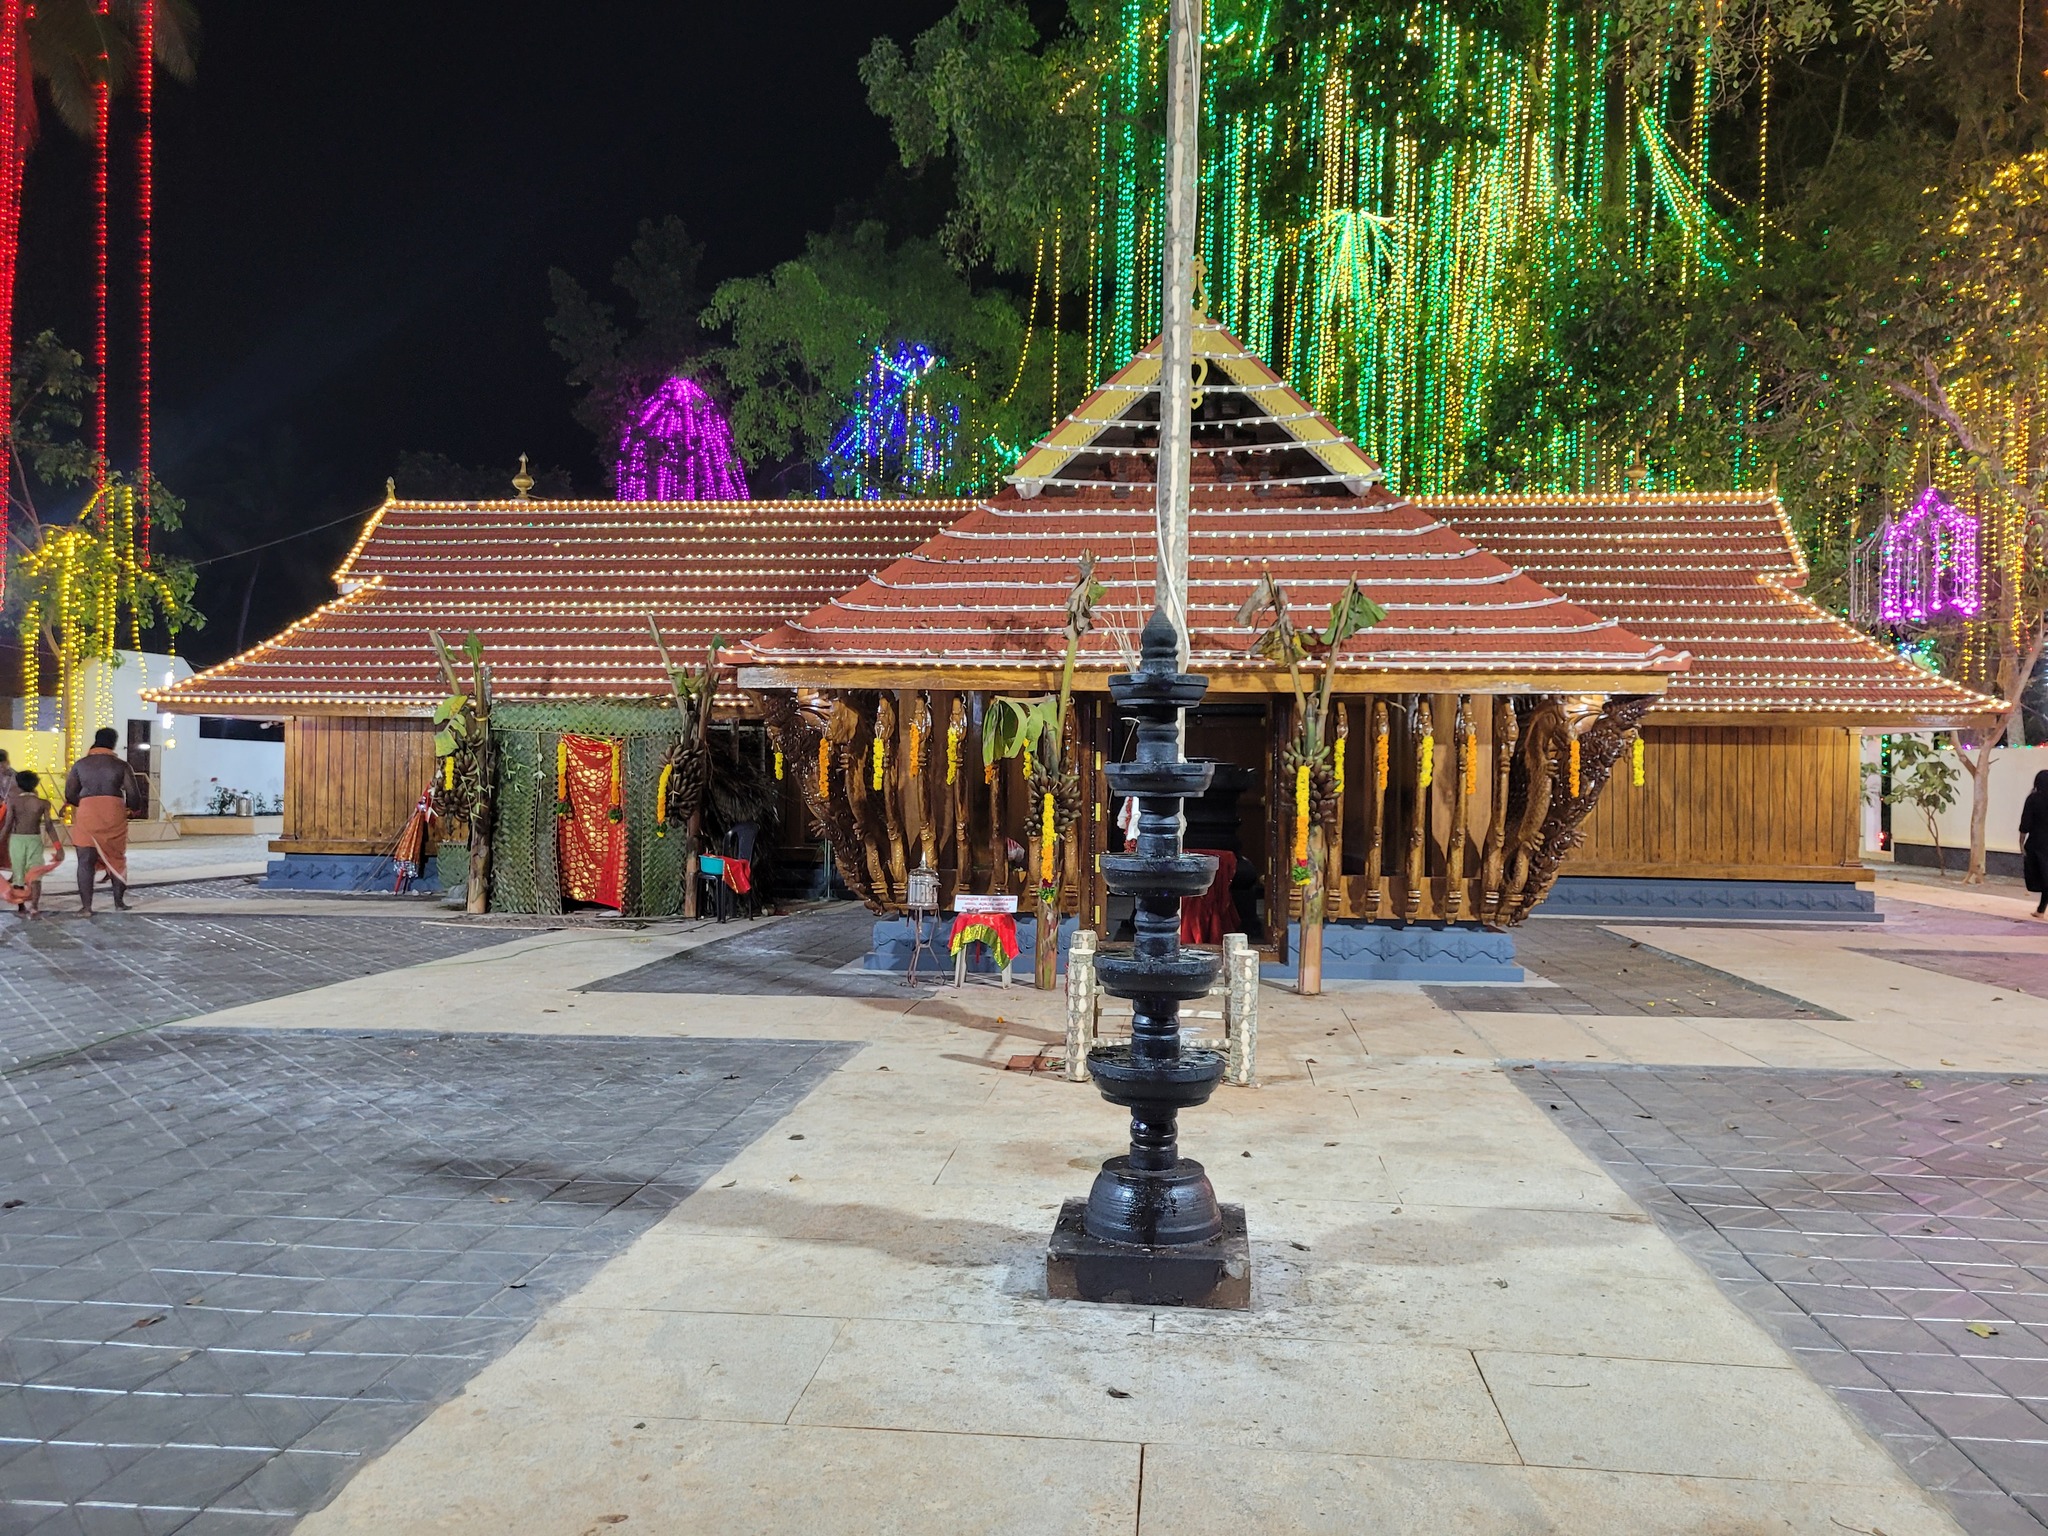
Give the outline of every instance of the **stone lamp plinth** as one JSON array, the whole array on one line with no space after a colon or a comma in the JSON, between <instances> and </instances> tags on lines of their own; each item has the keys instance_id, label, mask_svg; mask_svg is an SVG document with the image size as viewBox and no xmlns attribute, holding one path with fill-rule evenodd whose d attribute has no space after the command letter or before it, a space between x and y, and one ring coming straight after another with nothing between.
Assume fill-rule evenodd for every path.
<instances>
[{"instance_id":1,"label":"stone lamp plinth","mask_svg":"<svg viewBox=\"0 0 2048 1536\"><path fill-rule=\"evenodd\" d=\"M1182 851L1181 804L1207 789L1214 765L1181 759L1179 720L1206 693L1207 679L1179 671L1177 634L1163 612L1155 610L1143 633L1138 670L1110 678L1112 697L1138 722L1134 759L1105 769L1113 793L1140 801L1136 852L1100 856L1106 886L1135 900L1135 939L1129 955L1104 953L1095 962L1101 990L1134 1003L1131 1043L1090 1051L1089 1071L1105 1099L1131 1112L1130 1151L1105 1162L1087 1198L1066 1201L1047 1253L1048 1292L1052 1297L1153 1305L1249 1306L1250 1267L1242 1207L1221 1206L1203 1166L1178 1154L1177 1114L1208 1100L1224 1073L1220 1053L1182 1047L1179 1014L1182 1001L1204 997L1220 972L1220 956L1179 946L1181 901L1206 892L1215 874L1215 858Z\"/></svg>"}]
</instances>

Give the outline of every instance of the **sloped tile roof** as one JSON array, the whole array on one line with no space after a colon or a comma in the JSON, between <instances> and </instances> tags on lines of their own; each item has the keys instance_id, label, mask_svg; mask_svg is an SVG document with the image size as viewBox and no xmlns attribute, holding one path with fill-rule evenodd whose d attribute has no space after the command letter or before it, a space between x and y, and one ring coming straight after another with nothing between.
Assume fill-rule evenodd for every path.
<instances>
[{"instance_id":1,"label":"sloped tile roof","mask_svg":"<svg viewBox=\"0 0 2048 1536\"><path fill-rule=\"evenodd\" d=\"M1190 620L1194 670L1213 674L1275 671L1272 663L1248 655L1256 633L1234 618L1258 577L1268 572L1284 587L1299 624L1319 623L1353 574L1389 616L1346 647L1341 668L1352 672L1488 674L1510 680L1609 673L1617 690L1655 691L1683 657L1557 595L1480 547L1428 510L1376 490L1362 497L1244 496L1229 489L1197 486L1190 522ZM939 672L978 668L1053 669L1060 661L1065 600L1086 551L1108 591L1097 628L1084 639L1081 665L1098 671L1119 668L1150 609L1154 567L1152 498L1148 490L1123 500L1003 493L848 592L754 640L743 681L768 686L776 670L909 667Z\"/></svg>"},{"instance_id":2,"label":"sloped tile roof","mask_svg":"<svg viewBox=\"0 0 2048 1536\"><path fill-rule=\"evenodd\" d=\"M677 660L698 660L715 634L734 641L798 616L919 544L972 505L962 501L658 503L516 500L456 503L390 501L378 509L335 577L344 593L260 646L149 697L166 708L219 713L365 708L403 711L429 707L446 693L426 635L430 627L456 637L473 630L484 638L498 696L507 700L665 696L668 685L646 625L652 614Z\"/></svg>"},{"instance_id":3,"label":"sloped tile roof","mask_svg":"<svg viewBox=\"0 0 2048 1536\"><path fill-rule=\"evenodd\" d=\"M1914 665L1798 593L1808 567L1775 496L1769 493L1419 498L1420 505L1555 590L1663 644L1690 652L1692 663L1655 707L1661 713L1805 714L1848 723L1930 723L1980 716L2002 704Z\"/></svg>"}]
</instances>

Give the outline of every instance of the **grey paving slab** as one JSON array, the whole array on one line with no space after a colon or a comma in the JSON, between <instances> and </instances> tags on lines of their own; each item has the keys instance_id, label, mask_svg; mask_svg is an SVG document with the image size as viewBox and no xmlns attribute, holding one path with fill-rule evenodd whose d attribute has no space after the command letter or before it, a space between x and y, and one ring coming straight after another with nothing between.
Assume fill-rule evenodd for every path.
<instances>
[{"instance_id":1,"label":"grey paving slab","mask_svg":"<svg viewBox=\"0 0 2048 1536\"><path fill-rule=\"evenodd\" d=\"M683 952L587 985L583 991L829 997L903 997L908 994L901 975L845 971L870 949L874 915L858 903L846 902L819 907L703 944Z\"/></svg>"},{"instance_id":2,"label":"grey paving slab","mask_svg":"<svg viewBox=\"0 0 2048 1536\"><path fill-rule=\"evenodd\" d=\"M798 1042L213 1030L173 1026L112 1040L0 1077L0 1264L0 1531L276 1531L326 1500L368 1455L389 1446L780 1115L853 1048Z\"/></svg>"},{"instance_id":3,"label":"grey paving slab","mask_svg":"<svg viewBox=\"0 0 2048 1536\"><path fill-rule=\"evenodd\" d=\"M1538 1013L1633 1017L1720 1016L1734 1018L1840 1018L1831 1011L1610 931L1604 921L1559 918L1527 923L1515 930L1517 960L1544 985L1512 986L1427 985L1422 989L1433 1001L1452 1011Z\"/></svg>"},{"instance_id":4,"label":"grey paving slab","mask_svg":"<svg viewBox=\"0 0 2048 1536\"><path fill-rule=\"evenodd\" d=\"M2048 1530L2048 1078L1572 1065L1515 1068L1510 1075L1616 1178L1930 1489L1945 1496L1961 1524L1979 1536Z\"/></svg>"},{"instance_id":5,"label":"grey paving slab","mask_svg":"<svg viewBox=\"0 0 2048 1536\"><path fill-rule=\"evenodd\" d=\"M2019 952L1993 952L1947 949L1884 949L1859 952L1960 979L1970 980L2036 997L2048 997L2048 955ZM2029 931L2038 937L2039 929Z\"/></svg>"},{"instance_id":6,"label":"grey paving slab","mask_svg":"<svg viewBox=\"0 0 2048 1536\"><path fill-rule=\"evenodd\" d=\"M508 934L422 920L351 916L157 916L101 910L91 919L55 914L61 903L46 897L53 915L27 922L0 908L0 1073L121 1034L507 942Z\"/></svg>"}]
</instances>

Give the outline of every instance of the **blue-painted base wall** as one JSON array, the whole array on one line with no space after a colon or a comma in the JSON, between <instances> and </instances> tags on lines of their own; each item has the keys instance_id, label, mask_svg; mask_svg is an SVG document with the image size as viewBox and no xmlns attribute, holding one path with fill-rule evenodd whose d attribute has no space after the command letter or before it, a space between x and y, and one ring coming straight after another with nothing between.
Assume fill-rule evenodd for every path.
<instances>
[{"instance_id":1,"label":"blue-painted base wall","mask_svg":"<svg viewBox=\"0 0 2048 1536\"><path fill-rule=\"evenodd\" d=\"M1323 932L1323 976L1325 980L1379 980L1441 983L1520 982L1526 979L1524 969L1516 961L1513 935L1469 926L1411 926L1334 922L1325 924ZM1299 924L1289 924L1289 961L1284 965L1267 962L1260 967L1263 980L1297 981L1300 938Z\"/></svg>"},{"instance_id":2,"label":"blue-painted base wall","mask_svg":"<svg viewBox=\"0 0 2048 1536\"><path fill-rule=\"evenodd\" d=\"M1534 915L1617 919L1638 918L1763 921L1880 921L1871 884L1846 882L1582 877L1562 876Z\"/></svg>"},{"instance_id":3,"label":"blue-painted base wall","mask_svg":"<svg viewBox=\"0 0 2048 1536\"><path fill-rule=\"evenodd\" d=\"M885 917L874 922L870 949L863 957L863 970L904 973L909 967L912 945L912 924L908 917ZM955 961L945 950L952 919L944 917L922 922L923 950L918 959L919 974L951 973ZM1035 969L1036 918L1020 914L1017 924L1020 951L1013 964L1012 977ZM1078 924L1073 916L1062 919L1057 935L1062 968ZM1001 968L990 960L984 947L976 946L970 953L969 972L994 974Z\"/></svg>"},{"instance_id":4,"label":"blue-painted base wall","mask_svg":"<svg viewBox=\"0 0 2048 1536\"><path fill-rule=\"evenodd\" d=\"M388 855L339 855L285 854L271 861L261 883L265 889L391 894L394 881L393 861ZM435 862L429 859L418 878L407 888L410 894L439 894L440 886Z\"/></svg>"}]
</instances>

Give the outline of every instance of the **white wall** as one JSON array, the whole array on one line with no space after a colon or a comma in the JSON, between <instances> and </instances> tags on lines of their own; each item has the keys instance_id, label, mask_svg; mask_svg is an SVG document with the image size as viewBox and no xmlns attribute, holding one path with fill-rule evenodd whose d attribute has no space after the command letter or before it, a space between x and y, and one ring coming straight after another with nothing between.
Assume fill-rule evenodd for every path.
<instances>
[{"instance_id":1,"label":"white wall","mask_svg":"<svg viewBox=\"0 0 2048 1536\"><path fill-rule=\"evenodd\" d=\"M250 742L200 737L198 716L163 714L140 698L141 689L168 686L193 674L191 665L181 657L126 651L117 654L117 665L91 663L81 671L78 702L81 725L74 738L82 750L97 727L111 725L116 731L120 749L125 749L129 720L151 720L151 773L155 783L157 809L163 814L194 814L208 812L216 783L274 801L282 796L285 750L281 742Z\"/></svg>"},{"instance_id":2,"label":"white wall","mask_svg":"<svg viewBox=\"0 0 2048 1536\"><path fill-rule=\"evenodd\" d=\"M2018 854L2017 826L2020 812L2036 773L2048 769L2048 746L1993 748L1986 832L1986 850ZM1973 783L1958 761L1958 796L1955 805L1936 819L1943 847L1968 849ZM1932 846L1924 816L1918 809L1904 804L1891 807L1892 834L1896 842Z\"/></svg>"}]
</instances>

